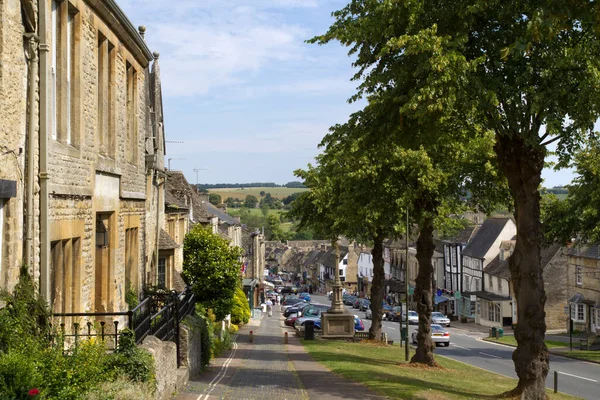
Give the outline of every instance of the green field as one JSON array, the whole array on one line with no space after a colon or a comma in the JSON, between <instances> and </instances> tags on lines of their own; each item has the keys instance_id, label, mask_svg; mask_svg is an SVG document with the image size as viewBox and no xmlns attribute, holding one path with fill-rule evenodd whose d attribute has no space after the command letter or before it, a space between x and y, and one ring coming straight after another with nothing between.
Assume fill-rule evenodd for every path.
<instances>
[{"instance_id":1,"label":"green field","mask_svg":"<svg viewBox=\"0 0 600 400\"><path fill-rule=\"evenodd\" d=\"M244 201L247 195L253 195L260 201L261 197L260 192L270 193L272 197L282 199L294 193L309 190L305 188L270 187L254 187L250 188L230 188L208 189L209 193L215 193L220 194L224 202L226 198L231 197Z\"/></svg>"}]
</instances>

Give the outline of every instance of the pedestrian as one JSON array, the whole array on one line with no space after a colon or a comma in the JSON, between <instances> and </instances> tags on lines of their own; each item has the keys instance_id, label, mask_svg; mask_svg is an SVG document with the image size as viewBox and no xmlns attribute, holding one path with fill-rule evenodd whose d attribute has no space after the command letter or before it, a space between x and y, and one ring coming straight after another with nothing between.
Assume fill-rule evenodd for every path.
<instances>
[{"instance_id":1,"label":"pedestrian","mask_svg":"<svg viewBox=\"0 0 600 400\"><path fill-rule=\"evenodd\" d=\"M268 315L268 317L271 317L272 315L273 302L269 299L266 302L267 311Z\"/></svg>"}]
</instances>

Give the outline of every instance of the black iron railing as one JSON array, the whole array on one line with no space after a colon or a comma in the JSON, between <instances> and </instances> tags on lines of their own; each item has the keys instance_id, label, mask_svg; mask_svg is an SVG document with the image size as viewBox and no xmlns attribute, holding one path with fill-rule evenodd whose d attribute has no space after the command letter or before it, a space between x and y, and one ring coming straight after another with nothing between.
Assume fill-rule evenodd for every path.
<instances>
[{"instance_id":1,"label":"black iron railing","mask_svg":"<svg viewBox=\"0 0 600 400\"><path fill-rule=\"evenodd\" d=\"M179 332L179 326L181 321L195 309L195 297L190 289L186 288L180 295L175 292L154 294L148 296L135 308L126 312L98 313L58 313L52 314L52 318L61 320L58 326L49 337L50 343L56 346L59 342L67 349L77 347L80 340L92 338L101 338L107 345L107 349L114 351L118 346L119 336L123 334L124 325L132 331L135 337L136 344L141 344L148 335L153 335L164 341L175 341L177 348L177 355L178 367L181 363Z\"/></svg>"}]
</instances>

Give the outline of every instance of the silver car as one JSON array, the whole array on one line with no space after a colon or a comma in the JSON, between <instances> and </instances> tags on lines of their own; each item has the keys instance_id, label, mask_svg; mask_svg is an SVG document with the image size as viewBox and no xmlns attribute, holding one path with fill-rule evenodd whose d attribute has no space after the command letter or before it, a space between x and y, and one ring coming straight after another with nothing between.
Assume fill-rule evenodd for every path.
<instances>
[{"instance_id":1,"label":"silver car","mask_svg":"<svg viewBox=\"0 0 600 400\"><path fill-rule=\"evenodd\" d=\"M435 324L447 327L451 326L450 325L450 321L448 317L447 316L440 312L432 312L431 317L432 315L432 323Z\"/></svg>"},{"instance_id":2,"label":"silver car","mask_svg":"<svg viewBox=\"0 0 600 400\"><path fill-rule=\"evenodd\" d=\"M442 344L447 347L450 345L450 333L444 329L441 325L433 324L431 326L431 338L437 346ZM412 334L412 343L416 344L417 340L418 330L414 330Z\"/></svg>"}]
</instances>

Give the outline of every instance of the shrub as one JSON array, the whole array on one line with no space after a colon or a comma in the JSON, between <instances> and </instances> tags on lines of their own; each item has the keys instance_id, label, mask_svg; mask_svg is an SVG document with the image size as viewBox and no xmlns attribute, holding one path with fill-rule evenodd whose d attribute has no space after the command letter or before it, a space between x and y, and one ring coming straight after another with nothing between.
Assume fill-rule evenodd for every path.
<instances>
[{"instance_id":1,"label":"shrub","mask_svg":"<svg viewBox=\"0 0 600 400\"><path fill-rule=\"evenodd\" d=\"M127 376L132 382L153 382L154 378L153 359L151 354L145 350L137 347L135 343L135 338L134 334L131 330L127 329L123 331L118 343L118 347L115 352L109 360L107 365L110 369L114 370L117 376Z\"/></svg>"},{"instance_id":2,"label":"shrub","mask_svg":"<svg viewBox=\"0 0 600 400\"><path fill-rule=\"evenodd\" d=\"M27 394L30 389L37 388L42 381L42 377L36 367L36 362L26 355L15 351L12 351L8 353L0 355L0 392L3 398L19 400L28 398Z\"/></svg>"},{"instance_id":3,"label":"shrub","mask_svg":"<svg viewBox=\"0 0 600 400\"><path fill-rule=\"evenodd\" d=\"M250 318L251 313L248 301L245 294L242 289L238 287L235 292L234 297L234 303L231 314L231 319L232 323L237 324L247 324Z\"/></svg>"},{"instance_id":4,"label":"shrub","mask_svg":"<svg viewBox=\"0 0 600 400\"><path fill-rule=\"evenodd\" d=\"M234 334L238 332L239 330L239 326L235 324L231 323L228 329L228 330L230 334Z\"/></svg>"}]
</instances>

